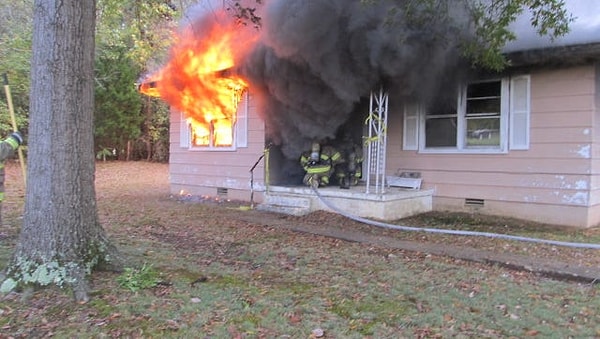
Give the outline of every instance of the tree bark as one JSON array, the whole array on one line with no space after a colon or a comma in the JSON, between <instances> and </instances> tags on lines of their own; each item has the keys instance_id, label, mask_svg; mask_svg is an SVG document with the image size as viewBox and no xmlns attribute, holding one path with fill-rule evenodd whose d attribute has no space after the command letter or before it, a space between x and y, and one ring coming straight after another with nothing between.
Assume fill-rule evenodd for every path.
<instances>
[{"instance_id":1,"label":"tree bark","mask_svg":"<svg viewBox=\"0 0 600 339\"><path fill-rule=\"evenodd\" d=\"M95 0L36 0L34 6L33 55L32 59L27 184L23 225L15 251L6 271L7 278L2 285L3 290L22 285L56 285L70 287L77 301L88 301L87 276L102 264L119 264L119 255L110 242L98 220L94 179L95 171L93 140L93 117L94 99L93 72L94 60Z\"/></svg>"}]
</instances>

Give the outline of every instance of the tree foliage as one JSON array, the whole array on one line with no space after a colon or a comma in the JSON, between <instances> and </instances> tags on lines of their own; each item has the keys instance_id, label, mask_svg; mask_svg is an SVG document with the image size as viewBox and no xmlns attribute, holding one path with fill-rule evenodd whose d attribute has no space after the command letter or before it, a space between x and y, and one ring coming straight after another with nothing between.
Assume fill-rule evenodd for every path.
<instances>
[{"instance_id":1,"label":"tree foliage","mask_svg":"<svg viewBox=\"0 0 600 339\"><path fill-rule=\"evenodd\" d=\"M148 1L130 0L99 0L98 27L96 37L99 47L97 55L97 81L96 151L102 151L107 148L115 148L120 159L169 159L167 154L154 154L154 150L164 150L163 144L168 143L168 108L161 102L157 104L146 100L136 90L134 84L153 68L153 63L158 62L164 58L171 40L171 34L177 18L182 12L169 0L152 0ZM157 126L153 126L157 122L161 123ZM120 65L113 65L117 61Z\"/></svg>"},{"instance_id":2,"label":"tree foliage","mask_svg":"<svg viewBox=\"0 0 600 339\"><path fill-rule=\"evenodd\" d=\"M386 19L389 24L397 24L399 20L410 20L414 24L424 26L437 24L443 21L461 31L468 30L472 32L463 43L463 53L472 63L476 67L482 67L498 71L508 65L502 50L506 43L517 38L511 26L520 15L529 14L530 22L538 34L548 36L553 39L569 32L569 25L574 19L567 10L564 0L408 0L404 1L390 0L361 0L366 4L372 4L383 1L391 2L391 6ZM465 18L456 14L455 7L463 6L469 10L469 17ZM466 19L467 27L463 26Z\"/></svg>"},{"instance_id":3,"label":"tree foliage","mask_svg":"<svg viewBox=\"0 0 600 339\"><path fill-rule=\"evenodd\" d=\"M31 51L32 19L33 15L32 10L33 6L31 0L6 1L2 0L0 4L0 74L6 73L8 78L18 127L25 132L27 128L29 98L29 82ZM3 91L0 102L0 134L4 135L12 129L5 97Z\"/></svg>"},{"instance_id":4,"label":"tree foliage","mask_svg":"<svg viewBox=\"0 0 600 339\"><path fill-rule=\"evenodd\" d=\"M510 30L510 26L525 10L530 13L530 22L539 35L547 35L553 39L569 32L569 24L573 21L573 17L566 10L564 0L513 0L507 1L476 2L472 6L472 11L476 36L474 40L465 44L465 54L470 57L475 65L479 65L496 70L502 69L507 63L501 50L507 42L517 39L515 33Z\"/></svg>"},{"instance_id":5,"label":"tree foliage","mask_svg":"<svg viewBox=\"0 0 600 339\"><path fill-rule=\"evenodd\" d=\"M133 140L139 137L141 133L140 127L145 117L141 114L142 100L135 86L135 82L139 77L139 66L132 61L125 47L116 46L111 48L106 47L100 50L96 59L95 106L95 138L96 148L107 149L115 149L119 153L126 149L126 145L129 140Z\"/></svg>"},{"instance_id":6,"label":"tree foliage","mask_svg":"<svg viewBox=\"0 0 600 339\"><path fill-rule=\"evenodd\" d=\"M147 100L142 100L142 96L135 91L134 85L144 74L157 68L166 55L172 32L184 8L190 5L192 1L151 0L145 1L135 0L98 0L96 39L97 46L96 65L96 107L101 110L97 112L95 135L96 152L104 148L110 147L122 150L124 144L141 145L138 158L167 159L169 154L146 154L148 149L155 150L162 150L168 141L168 108L160 101L149 104L152 109L151 114L146 106ZM33 0L0 0L0 73L8 73L19 128L27 135L29 107L30 70L33 5ZM0 103L0 134L5 134L11 127L6 105ZM115 135L120 138L110 141ZM113 116L115 121L109 121ZM152 134L145 134L149 130ZM154 126L157 121L160 125Z\"/></svg>"}]
</instances>

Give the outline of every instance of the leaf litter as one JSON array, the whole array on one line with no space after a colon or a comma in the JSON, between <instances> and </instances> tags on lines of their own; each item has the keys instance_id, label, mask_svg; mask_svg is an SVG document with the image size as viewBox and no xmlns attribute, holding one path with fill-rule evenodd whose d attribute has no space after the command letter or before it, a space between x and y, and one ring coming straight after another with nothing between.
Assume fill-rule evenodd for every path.
<instances>
[{"instance_id":1,"label":"leaf litter","mask_svg":"<svg viewBox=\"0 0 600 339\"><path fill-rule=\"evenodd\" d=\"M0 338L89 336L145 338L149 337L324 338L447 337L451 336L496 338L531 336L595 337L600 335L600 316L592 311L600 306L595 284L556 280L527 271L429 253L427 248L459 246L599 267L600 257L595 251L567 249L497 240L399 232L363 225L331 213L317 212L300 218L239 208L245 203L208 197L170 195L167 179L169 165L141 162L109 162L97 164L97 190L99 217L108 234L136 268L150 262L167 284L133 292L119 286L116 273L98 272L91 277L92 299L86 304L74 304L68 291L53 287L37 290L26 299L21 292L0 296ZM596 229L573 231L508 219L488 219L478 215L431 213L398 221L402 224L501 232L598 242L600 234ZM3 206L4 225L0 233L0 262L5 265L16 242L22 214L24 191L16 162L7 165L7 198ZM409 242L416 246L410 250L389 246L391 240ZM341 238L314 234L316 229L337 231ZM365 241L344 238L344 234L368 235Z\"/></svg>"}]
</instances>

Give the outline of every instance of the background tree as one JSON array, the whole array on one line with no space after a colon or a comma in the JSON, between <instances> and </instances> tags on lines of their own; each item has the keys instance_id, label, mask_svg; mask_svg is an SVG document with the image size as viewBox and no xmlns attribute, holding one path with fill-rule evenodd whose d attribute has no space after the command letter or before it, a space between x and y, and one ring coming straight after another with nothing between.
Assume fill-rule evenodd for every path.
<instances>
[{"instance_id":1,"label":"background tree","mask_svg":"<svg viewBox=\"0 0 600 339\"><path fill-rule=\"evenodd\" d=\"M141 76L148 65L152 66L152 60L160 60L161 51L166 53L173 24L181 12L167 0L99 0L97 15L97 55L96 84L98 107L107 108L111 105L123 114L113 115L118 120L110 121L112 116L105 111L99 112L98 121L102 121L94 132L96 138L95 149L97 153L104 148L117 149L120 159L146 159L156 161L165 161L168 156L168 107L159 100L148 101L133 90L133 85ZM33 0L0 0L0 73L8 72L18 125L26 136L29 108L29 84L33 11ZM12 130L6 105L0 105L0 135ZM124 61L121 70L127 72L128 79L122 78L113 72L117 66L113 64L113 68L102 66L103 62L119 62ZM119 109L111 96L105 91L110 88L124 89L126 94L119 94L118 103L124 105L123 109ZM120 135L120 139L128 139L124 142L109 140L115 135ZM119 134L124 128L131 132L124 137ZM178 1L178 6L188 6L184 1ZM122 143L132 147L127 149ZM114 73L104 75L105 71ZM124 69L131 66L131 70Z\"/></svg>"},{"instance_id":2,"label":"background tree","mask_svg":"<svg viewBox=\"0 0 600 339\"><path fill-rule=\"evenodd\" d=\"M112 155L113 149L116 156L129 155L129 143L140 136L142 124L145 116L141 113L142 103L139 93L134 85L140 75L139 66L132 61L124 47L105 48L99 51L96 59L95 118L94 130L96 147L96 154L103 154L108 150ZM125 156L126 161L131 157Z\"/></svg>"},{"instance_id":3,"label":"background tree","mask_svg":"<svg viewBox=\"0 0 600 339\"><path fill-rule=\"evenodd\" d=\"M9 290L20 284L71 286L77 301L88 300L88 287L86 276L103 264L113 264L118 257L116 249L112 246L98 220L94 182L93 122L94 102L94 58L95 0L36 0L34 6L33 51L31 78L30 126L28 180L23 224L17 246L6 271L7 277L2 285L3 290Z\"/></svg>"},{"instance_id":4,"label":"background tree","mask_svg":"<svg viewBox=\"0 0 600 339\"><path fill-rule=\"evenodd\" d=\"M118 91L127 92L134 90L133 84L143 78L146 74L158 69L158 64L166 55L172 37L172 33L182 12L180 7L185 5L181 0L176 4L169 0L99 0L99 8L97 38L99 47L98 56L103 59L98 61L99 66L112 58L121 60L134 69L135 78L127 78L107 77L103 86L97 86L97 100L102 101L104 97L109 98ZM120 113L104 110L103 117L97 116L98 122L103 122L96 125L96 150L100 151L105 147L115 148L119 159L128 160L142 159L160 161L168 160L168 121L169 108L160 100L143 97L137 92L122 98L129 101L129 111ZM103 88L107 86L115 88L108 97ZM97 72L98 76L108 69ZM129 130L123 135L123 129ZM108 106L114 103L103 103ZM129 119L122 116L129 115ZM116 66L106 65L110 68ZM134 104L138 109L134 110Z\"/></svg>"}]
</instances>

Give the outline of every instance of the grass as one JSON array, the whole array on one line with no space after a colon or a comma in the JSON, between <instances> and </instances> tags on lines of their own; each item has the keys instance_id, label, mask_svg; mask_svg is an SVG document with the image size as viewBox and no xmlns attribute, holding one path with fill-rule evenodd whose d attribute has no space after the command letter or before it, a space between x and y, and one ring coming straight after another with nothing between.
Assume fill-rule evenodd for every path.
<instances>
[{"instance_id":1,"label":"grass","mask_svg":"<svg viewBox=\"0 0 600 339\"><path fill-rule=\"evenodd\" d=\"M310 338L314 330L322 329L326 338L471 337L503 338L508 337L600 337L600 316L596 311L600 306L597 286L551 280L523 272L446 258L293 232L277 228L241 222L235 215L246 212L213 203L182 203L169 197L164 182L155 183L157 174L166 175L166 167L154 164L99 164L98 184L100 214L105 228L120 249L130 260L131 273L142 272L143 267L151 267L163 284L133 290L119 283L120 274L99 272L91 276L92 300L85 304L75 304L67 292L54 287L38 290L26 301L19 292L0 297L0 337L35 337L224 338ZM8 226L0 239L0 264L6 263L18 234L19 211L9 208L5 214ZM431 223L446 227L470 225L474 229L490 230L495 226L467 215L442 216L430 215ZM147 184L135 183L135 190L122 194L126 186L118 181L126 172L137 173L138 180L148 180ZM569 232L553 231L545 236L572 237ZM319 223L345 221L331 217ZM511 230L517 230L515 222L509 221ZM135 279L146 281L146 277L132 275ZM294 222L301 219L287 218L284 222ZM441 237L432 240L457 241ZM155 172L141 176L143 170Z\"/></svg>"}]
</instances>

